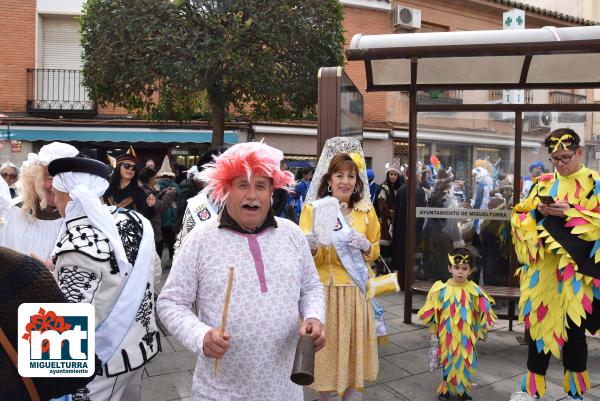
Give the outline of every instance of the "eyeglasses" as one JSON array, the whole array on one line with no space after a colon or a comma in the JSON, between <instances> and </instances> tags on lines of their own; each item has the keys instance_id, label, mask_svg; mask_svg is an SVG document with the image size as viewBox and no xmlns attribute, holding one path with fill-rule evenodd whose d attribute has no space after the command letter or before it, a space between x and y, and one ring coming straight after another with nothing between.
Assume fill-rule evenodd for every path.
<instances>
[{"instance_id":1,"label":"eyeglasses","mask_svg":"<svg viewBox=\"0 0 600 401\"><path fill-rule=\"evenodd\" d=\"M0 176L1 176L5 179L15 179L19 176L17 174L3 173L1 173Z\"/></svg>"},{"instance_id":2,"label":"eyeglasses","mask_svg":"<svg viewBox=\"0 0 600 401\"><path fill-rule=\"evenodd\" d=\"M553 157L549 158L549 160L552 164L557 165L561 162L564 164L565 164L569 163L575 154L573 153L570 155L564 155L560 157Z\"/></svg>"},{"instance_id":3,"label":"eyeglasses","mask_svg":"<svg viewBox=\"0 0 600 401\"><path fill-rule=\"evenodd\" d=\"M128 163L123 163L121 166L126 169L129 170L136 170L137 168L138 167L134 164Z\"/></svg>"}]
</instances>

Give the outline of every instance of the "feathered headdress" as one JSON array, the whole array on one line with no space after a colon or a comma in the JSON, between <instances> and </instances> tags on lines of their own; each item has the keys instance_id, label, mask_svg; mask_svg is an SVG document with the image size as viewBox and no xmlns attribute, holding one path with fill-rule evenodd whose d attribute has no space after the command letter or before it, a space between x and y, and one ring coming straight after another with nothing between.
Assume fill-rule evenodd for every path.
<instances>
[{"instance_id":1,"label":"feathered headdress","mask_svg":"<svg viewBox=\"0 0 600 401\"><path fill-rule=\"evenodd\" d=\"M433 154L430 158L431 163L433 168L436 173L441 169L441 163L438 157L434 155Z\"/></svg>"},{"instance_id":2,"label":"feathered headdress","mask_svg":"<svg viewBox=\"0 0 600 401\"><path fill-rule=\"evenodd\" d=\"M199 173L200 179L207 183L203 191L213 202L221 206L227 199L233 179L239 176L263 176L271 178L275 188L281 188L290 187L295 182L292 172L280 170L280 163L284 156L282 152L261 142L249 142L234 145L219 156L214 158L214 162L204 165L204 170Z\"/></svg>"},{"instance_id":3,"label":"feathered headdress","mask_svg":"<svg viewBox=\"0 0 600 401\"><path fill-rule=\"evenodd\" d=\"M475 161L475 163L474 167L476 168L480 167L484 168L487 171L489 175L492 175L493 173L493 167L489 160L485 159L479 159Z\"/></svg>"}]
</instances>

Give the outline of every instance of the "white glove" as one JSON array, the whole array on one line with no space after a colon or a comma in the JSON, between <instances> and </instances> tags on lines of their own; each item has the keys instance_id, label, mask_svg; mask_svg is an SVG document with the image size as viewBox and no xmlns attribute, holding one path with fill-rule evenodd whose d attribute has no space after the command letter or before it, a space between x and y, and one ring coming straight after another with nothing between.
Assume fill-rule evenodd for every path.
<instances>
[{"instance_id":1,"label":"white glove","mask_svg":"<svg viewBox=\"0 0 600 401\"><path fill-rule=\"evenodd\" d=\"M439 346L439 340L436 334L432 334L430 338L430 345L431 347L428 353L428 367L430 372L432 372L439 367L440 360L437 354Z\"/></svg>"},{"instance_id":2,"label":"white glove","mask_svg":"<svg viewBox=\"0 0 600 401\"><path fill-rule=\"evenodd\" d=\"M352 246L361 250L364 252L366 252L370 249L371 245L370 241L362 234L357 232L354 229L351 235L351 242Z\"/></svg>"},{"instance_id":3,"label":"white glove","mask_svg":"<svg viewBox=\"0 0 600 401\"><path fill-rule=\"evenodd\" d=\"M312 232L310 232L304 235L309 245L311 251L315 252L318 248L318 241L317 236Z\"/></svg>"}]
</instances>

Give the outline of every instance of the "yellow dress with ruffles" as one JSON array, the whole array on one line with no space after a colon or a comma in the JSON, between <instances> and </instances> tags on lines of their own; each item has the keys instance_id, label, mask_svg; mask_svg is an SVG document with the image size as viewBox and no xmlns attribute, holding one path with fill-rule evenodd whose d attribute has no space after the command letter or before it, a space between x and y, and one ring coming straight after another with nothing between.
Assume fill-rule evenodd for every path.
<instances>
[{"instance_id":1,"label":"yellow dress with ruffles","mask_svg":"<svg viewBox=\"0 0 600 401\"><path fill-rule=\"evenodd\" d=\"M332 245L327 247L320 245L317 252L313 257L323 286L327 308L326 321L327 338L325 347L316 354L314 376L316 381L309 387L320 392L335 392L342 394L351 387L362 390L366 381L375 381L378 374L378 363L377 338L372 307L344 269ZM380 225L373 207L369 204L368 208L354 208L346 218L347 222L358 232L364 234L371 244L370 254L365 256L365 262L370 266L379 256ZM302 230L306 233L313 231L313 205L306 203L303 208L299 223Z\"/></svg>"},{"instance_id":2,"label":"yellow dress with ruffles","mask_svg":"<svg viewBox=\"0 0 600 401\"><path fill-rule=\"evenodd\" d=\"M594 298L600 298L600 280L579 273L577 264L561 245L555 240L539 221L544 216L538 215L537 208L539 201L538 195L549 195L558 200L563 200L573 205L566 213L565 226L570 228L572 234L584 240L594 242L595 246L590 257L599 262L600 256L600 174L583 166L579 171L569 176L562 176L558 173L541 175L532 188L527 198L514 207L512 218L513 241L516 254L522 265L516 272L520 277L521 298L519 302L520 320L523 320L537 346L538 352L551 353L558 358L560 354L560 348L567 339L567 328L570 320L579 327L587 313L592 313L592 302Z\"/></svg>"}]
</instances>

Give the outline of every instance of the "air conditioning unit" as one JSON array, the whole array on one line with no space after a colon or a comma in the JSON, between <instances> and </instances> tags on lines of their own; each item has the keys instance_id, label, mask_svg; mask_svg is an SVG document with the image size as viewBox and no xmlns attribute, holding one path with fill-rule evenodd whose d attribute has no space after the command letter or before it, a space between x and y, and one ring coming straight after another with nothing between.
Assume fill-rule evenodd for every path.
<instances>
[{"instance_id":1,"label":"air conditioning unit","mask_svg":"<svg viewBox=\"0 0 600 401\"><path fill-rule=\"evenodd\" d=\"M538 116L538 126L541 127L545 128L547 127L551 127L553 122L555 123L556 121L556 117L553 112L549 112L545 111L547 112L540 112Z\"/></svg>"},{"instance_id":2,"label":"air conditioning unit","mask_svg":"<svg viewBox=\"0 0 600 401\"><path fill-rule=\"evenodd\" d=\"M421 10L407 7L400 5L396 5L393 10L393 23L394 29L399 28L408 29L412 30L417 29L421 27Z\"/></svg>"},{"instance_id":3,"label":"air conditioning unit","mask_svg":"<svg viewBox=\"0 0 600 401\"><path fill-rule=\"evenodd\" d=\"M538 116L538 127L543 128L548 128L550 132L560 128L568 128L572 129L580 135L582 145L584 144L585 120L577 119L572 116L574 113L569 114L560 112L540 112Z\"/></svg>"}]
</instances>

